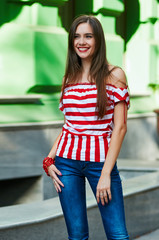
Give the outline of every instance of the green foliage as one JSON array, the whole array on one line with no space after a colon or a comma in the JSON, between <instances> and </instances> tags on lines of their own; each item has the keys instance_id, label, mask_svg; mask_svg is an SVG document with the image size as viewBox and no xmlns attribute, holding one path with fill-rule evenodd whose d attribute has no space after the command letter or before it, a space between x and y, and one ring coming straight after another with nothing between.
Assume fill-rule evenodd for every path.
<instances>
[{"instance_id":1,"label":"green foliage","mask_svg":"<svg viewBox=\"0 0 159 240\"><path fill-rule=\"evenodd\" d=\"M151 83L147 86L150 87L154 92L158 90L159 90L159 83Z\"/></svg>"},{"instance_id":2,"label":"green foliage","mask_svg":"<svg viewBox=\"0 0 159 240\"><path fill-rule=\"evenodd\" d=\"M29 93L43 93L50 94L58 92L62 91L61 90L61 85L36 85L32 87L26 92Z\"/></svg>"}]
</instances>

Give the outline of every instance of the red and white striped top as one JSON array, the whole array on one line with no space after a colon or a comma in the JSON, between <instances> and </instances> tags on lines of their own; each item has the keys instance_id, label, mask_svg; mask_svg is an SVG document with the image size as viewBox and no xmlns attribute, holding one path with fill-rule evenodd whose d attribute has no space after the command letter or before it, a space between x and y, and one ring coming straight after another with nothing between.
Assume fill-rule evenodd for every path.
<instances>
[{"instance_id":1,"label":"red and white striped top","mask_svg":"<svg viewBox=\"0 0 159 240\"><path fill-rule=\"evenodd\" d=\"M95 83L78 83L76 84L71 84L67 85L65 89L63 98L60 102L59 109L64 113L66 120L65 125L64 123L62 134L57 147L56 155L62 157L77 160L97 162L103 162L105 161L111 137L112 132L114 125L113 120L114 108L115 104L121 101L125 101L129 108L129 96L128 92L127 87L123 88L118 88L113 85L109 84L106 85L107 99L107 110L105 115L102 119L98 119L96 110L97 94L97 89Z\"/></svg>"}]
</instances>

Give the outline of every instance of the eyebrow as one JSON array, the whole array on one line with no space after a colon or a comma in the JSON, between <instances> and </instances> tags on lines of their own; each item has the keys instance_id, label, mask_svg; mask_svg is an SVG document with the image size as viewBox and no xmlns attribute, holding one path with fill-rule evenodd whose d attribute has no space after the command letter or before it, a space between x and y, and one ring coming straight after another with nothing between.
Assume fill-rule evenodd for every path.
<instances>
[{"instance_id":1,"label":"eyebrow","mask_svg":"<svg viewBox=\"0 0 159 240\"><path fill-rule=\"evenodd\" d=\"M92 33L86 33L83 35L95 35ZM80 33L75 33L75 35L80 35Z\"/></svg>"}]
</instances>

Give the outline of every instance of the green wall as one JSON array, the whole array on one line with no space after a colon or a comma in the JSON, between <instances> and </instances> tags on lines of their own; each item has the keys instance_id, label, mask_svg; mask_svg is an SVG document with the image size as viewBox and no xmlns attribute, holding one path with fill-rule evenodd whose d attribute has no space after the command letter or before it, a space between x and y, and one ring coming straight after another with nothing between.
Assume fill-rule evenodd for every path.
<instances>
[{"instance_id":1,"label":"green wall","mask_svg":"<svg viewBox=\"0 0 159 240\"><path fill-rule=\"evenodd\" d=\"M100 20L103 26L105 34L107 49L107 56L110 63L121 66L126 72L131 95L131 106L130 113L150 112L159 104L156 100L155 95L148 86L151 83L159 83L159 35L158 26L159 28L158 12L159 4L157 0L150 0L145 2L144 0L129 0L125 1L119 0L89 0L85 1L77 0L56 0L34 1L29 0L25 1L19 0L4 0L0 2L0 95L13 95L42 94L42 98L40 104L0 104L0 110L3 114L0 120L0 123L58 120L63 118L62 114L57 110L60 93L60 88L64 72L65 66L67 46L67 33L71 22L74 17L80 14L93 14Z\"/></svg>"},{"instance_id":2,"label":"green wall","mask_svg":"<svg viewBox=\"0 0 159 240\"><path fill-rule=\"evenodd\" d=\"M58 7L60 7L62 1L59 1L59 6L42 6L41 4L37 3L30 5L24 5L27 3L32 1L24 2L11 1L14 3L9 2L9 3L5 5L6 13L6 17L1 20L0 39L0 55L2 67L0 74L1 83L0 94L17 94L19 95L27 93L29 91L43 91L41 86L46 86L44 90L47 91L47 86L51 85L52 86L60 85L64 70L65 59L67 46L67 33L61 25L61 20L58 14ZM53 5L55 1L51 1ZM56 91L55 87L52 91ZM63 1L63 3L67 1Z\"/></svg>"},{"instance_id":3,"label":"green wall","mask_svg":"<svg viewBox=\"0 0 159 240\"><path fill-rule=\"evenodd\" d=\"M132 106L131 111L138 112L146 111L150 111L155 107L159 106L159 102L155 99L155 95L159 93L152 94L152 90L148 87L150 83L159 84L159 71L158 73L159 65L159 30L158 32L159 22L158 18L159 16L159 11L158 13L159 4L157 0L150 0L145 2L144 0L134 1L132 5L132 1L128 0L126 3L126 12L125 16L126 28L125 42L126 46L125 57L125 68L127 75L129 83L130 90L133 97Z\"/></svg>"}]
</instances>

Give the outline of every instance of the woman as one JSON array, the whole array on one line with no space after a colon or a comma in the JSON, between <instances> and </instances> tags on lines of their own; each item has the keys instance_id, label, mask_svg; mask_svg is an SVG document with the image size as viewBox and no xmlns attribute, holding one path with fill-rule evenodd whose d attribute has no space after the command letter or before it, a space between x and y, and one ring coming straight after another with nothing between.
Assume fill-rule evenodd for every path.
<instances>
[{"instance_id":1,"label":"woman","mask_svg":"<svg viewBox=\"0 0 159 240\"><path fill-rule=\"evenodd\" d=\"M126 76L121 68L110 65L106 59L106 51L104 35L102 27L96 17L83 15L74 20L70 29L69 36L68 55L65 75L63 80L61 100L59 109L64 113L65 119L62 131L57 138L47 158L44 159L43 166L46 172L53 180L54 185L58 193L66 222L68 233L68 238L74 240L81 240L88 239L88 227L86 207L85 182L86 177L97 200L107 238L109 239L129 239L125 224L124 208L121 182L116 162L126 131L127 110L129 105L129 97L126 84Z\"/></svg>"}]
</instances>

